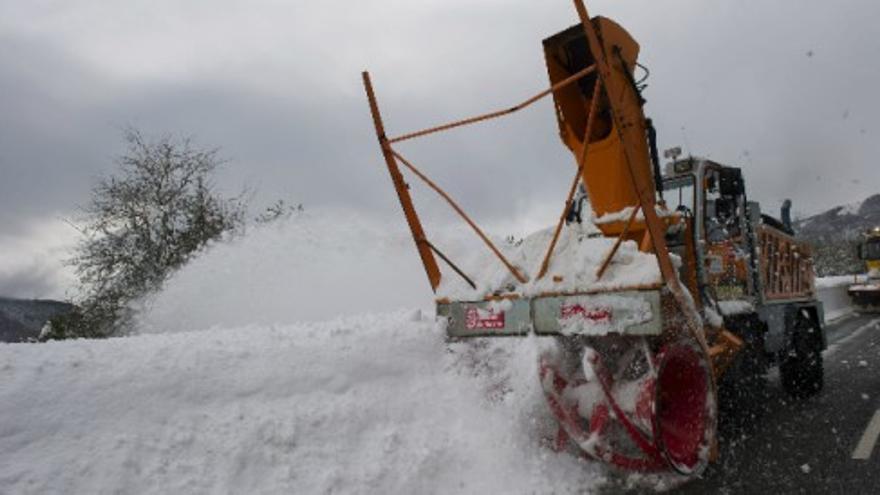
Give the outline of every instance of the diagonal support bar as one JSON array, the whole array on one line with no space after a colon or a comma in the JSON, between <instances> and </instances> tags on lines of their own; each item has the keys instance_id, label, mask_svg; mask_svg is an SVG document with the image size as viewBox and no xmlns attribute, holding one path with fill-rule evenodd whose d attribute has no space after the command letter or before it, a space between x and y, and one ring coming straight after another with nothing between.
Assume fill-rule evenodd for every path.
<instances>
[{"instance_id":1,"label":"diagonal support bar","mask_svg":"<svg viewBox=\"0 0 880 495\"><path fill-rule=\"evenodd\" d=\"M439 267L432 251L428 244L419 241L427 238L414 207L408 188L398 167L386 136L383 123L368 71L363 71L362 76L378 140L402 208L432 289L435 293L440 283L441 275Z\"/></svg>"},{"instance_id":2,"label":"diagonal support bar","mask_svg":"<svg viewBox=\"0 0 880 495\"><path fill-rule=\"evenodd\" d=\"M509 108L465 119L410 133L397 137L388 140L391 144L447 130L488 120L507 115L523 109L529 106L557 90L567 86L586 76L595 70L595 65L591 65L519 104Z\"/></svg>"},{"instance_id":3,"label":"diagonal support bar","mask_svg":"<svg viewBox=\"0 0 880 495\"><path fill-rule=\"evenodd\" d=\"M618 237L609 253L606 256L602 264L596 274L596 281L600 281L618 250L621 244L626 237L635 219L637 214L640 210L642 206L636 206L633 210L623 230Z\"/></svg>"},{"instance_id":4,"label":"diagonal support bar","mask_svg":"<svg viewBox=\"0 0 880 495\"><path fill-rule=\"evenodd\" d=\"M460 268L452 261L441 251L427 239L421 241L425 243L432 249L432 251L436 254L451 268L464 280L465 280L472 289L477 290L477 287L473 280Z\"/></svg>"},{"instance_id":5,"label":"diagonal support bar","mask_svg":"<svg viewBox=\"0 0 880 495\"><path fill-rule=\"evenodd\" d=\"M596 112L598 107L598 102L601 91L601 80L597 77L592 96L591 105L586 126L584 139L577 165L578 165L577 171L570 187L563 211L558 221L551 241L549 245L536 278L541 279L546 275L553 252L557 243L565 219L568 212L571 207L577 185L582 176L586 163L587 154L589 147L589 139L591 134Z\"/></svg>"},{"instance_id":6,"label":"diagonal support bar","mask_svg":"<svg viewBox=\"0 0 880 495\"><path fill-rule=\"evenodd\" d=\"M472 229L518 281L523 284L527 283L529 279L513 266L484 233L445 191L437 185L395 150L390 149L391 154L396 158L445 200Z\"/></svg>"}]
</instances>

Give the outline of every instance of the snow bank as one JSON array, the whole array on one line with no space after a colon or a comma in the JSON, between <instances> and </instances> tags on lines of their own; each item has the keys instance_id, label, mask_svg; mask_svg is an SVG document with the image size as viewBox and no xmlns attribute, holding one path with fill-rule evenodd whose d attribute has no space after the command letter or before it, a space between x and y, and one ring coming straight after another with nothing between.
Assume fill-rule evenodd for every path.
<instances>
[{"instance_id":1,"label":"snow bank","mask_svg":"<svg viewBox=\"0 0 880 495\"><path fill-rule=\"evenodd\" d=\"M852 275L843 275L839 276L816 277L816 288L821 289L833 287L846 286L853 283L856 278Z\"/></svg>"},{"instance_id":2,"label":"snow bank","mask_svg":"<svg viewBox=\"0 0 880 495\"><path fill-rule=\"evenodd\" d=\"M826 322L830 322L848 315L852 313L851 299L847 291L849 286L853 280L853 276L835 276L831 277L816 278L816 290L818 299L823 303L824 314Z\"/></svg>"},{"instance_id":3,"label":"snow bank","mask_svg":"<svg viewBox=\"0 0 880 495\"><path fill-rule=\"evenodd\" d=\"M254 326L236 329L35 344L0 345L0 453L0 493L147 493L583 493L603 481L601 467L541 447L542 438L554 431L541 395L536 369L536 338L446 345L442 327L416 310L288 326Z\"/></svg>"}]
</instances>

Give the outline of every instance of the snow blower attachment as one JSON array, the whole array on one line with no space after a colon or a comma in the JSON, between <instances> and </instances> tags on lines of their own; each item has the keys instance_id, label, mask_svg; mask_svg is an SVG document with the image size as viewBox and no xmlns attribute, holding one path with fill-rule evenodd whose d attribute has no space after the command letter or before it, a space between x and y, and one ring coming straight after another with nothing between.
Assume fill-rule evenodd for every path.
<instances>
[{"instance_id":1,"label":"snow blower attachment","mask_svg":"<svg viewBox=\"0 0 880 495\"><path fill-rule=\"evenodd\" d=\"M740 349L743 341L721 327L704 325L693 288L684 286L667 247L666 232L673 227L687 228L689 219L657 202L661 181L653 129L642 109L644 101L634 76L639 46L621 26L603 17L590 18L581 0L574 0L580 23L545 40L543 46L551 87L517 105L505 109L395 137L387 137L369 74L362 75L382 153L429 281L437 297L437 314L448 319L448 336L458 339L485 336L520 336L532 333L556 339L556 349L540 357L539 371L549 408L560 424L555 444L560 449L575 445L584 455L622 468L645 471L673 471L688 475L698 474L715 453L716 380ZM561 138L575 157L576 170L556 226L524 242L524 256L505 255L449 195L393 147L397 143L515 113L552 94ZM476 234L510 275L497 284L472 278L428 239L414 205L401 166L441 196ZM566 225L579 183L587 191L598 231L590 235L576 224ZM447 291L452 279L467 285L466 291ZM437 257L450 269L442 272ZM521 266L533 262L533 272Z\"/></svg>"}]
</instances>

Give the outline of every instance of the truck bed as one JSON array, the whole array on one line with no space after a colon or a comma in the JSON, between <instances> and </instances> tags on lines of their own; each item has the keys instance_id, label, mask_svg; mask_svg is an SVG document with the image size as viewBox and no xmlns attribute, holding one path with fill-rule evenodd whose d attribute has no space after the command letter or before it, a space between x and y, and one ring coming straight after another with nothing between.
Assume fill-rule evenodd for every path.
<instances>
[{"instance_id":1,"label":"truck bed","mask_svg":"<svg viewBox=\"0 0 880 495\"><path fill-rule=\"evenodd\" d=\"M799 241L786 233L767 225L759 225L756 230L761 281L765 301L775 301L813 298L815 293L812 250L807 243Z\"/></svg>"}]
</instances>

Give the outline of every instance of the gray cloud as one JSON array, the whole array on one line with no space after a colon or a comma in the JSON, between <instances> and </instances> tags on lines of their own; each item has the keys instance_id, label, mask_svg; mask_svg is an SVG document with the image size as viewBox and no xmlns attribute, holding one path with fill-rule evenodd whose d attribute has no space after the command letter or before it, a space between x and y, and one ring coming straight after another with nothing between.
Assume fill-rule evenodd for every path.
<instances>
[{"instance_id":1,"label":"gray cloud","mask_svg":"<svg viewBox=\"0 0 880 495\"><path fill-rule=\"evenodd\" d=\"M7 233L28 223L32 217L45 215L60 208L67 209L83 199L83 191L87 190L91 176L98 171L108 152L116 147L101 129L98 116L78 104L76 88L92 86L92 82L80 68L53 48L34 41L0 37L0 103L2 110L0 123L0 232Z\"/></svg>"},{"instance_id":2,"label":"gray cloud","mask_svg":"<svg viewBox=\"0 0 880 495\"><path fill-rule=\"evenodd\" d=\"M6 273L0 271L0 296L9 296L33 299L57 297L63 296L58 289L57 266L53 263L46 264L37 262L33 262L21 266L13 271Z\"/></svg>"},{"instance_id":3,"label":"gray cloud","mask_svg":"<svg viewBox=\"0 0 880 495\"><path fill-rule=\"evenodd\" d=\"M391 134L509 105L547 86L539 40L576 21L570 2L362 2L345 12L321 2L271 3L212 2L210 7L163 2L129 2L112 6L85 1L50 14L11 0L0 2L0 94L0 231L12 236L35 219L85 203L93 177L113 170L113 157L121 151L120 128L132 124L147 133L193 134L201 146L218 146L229 161L218 180L230 192L246 184L257 190L257 205L284 198L311 206L345 206L401 221L376 142L360 83L360 70L370 68ZM752 196L774 209L782 197L792 197L800 211L812 212L878 192L874 115L880 114L880 100L875 96L880 70L872 61L880 49L874 25L880 6L868 0L841 2L677 1L597 1L589 3L592 13L616 18L642 43L642 60L650 69L647 110L658 124L661 146L685 145L691 152L744 167ZM551 104L547 101L508 119L400 147L402 151L485 221L503 221L542 201L559 202L573 171L571 157L558 141ZM433 207L438 203L416 187L418 199Z\"/></svg>"}]
</instances>

